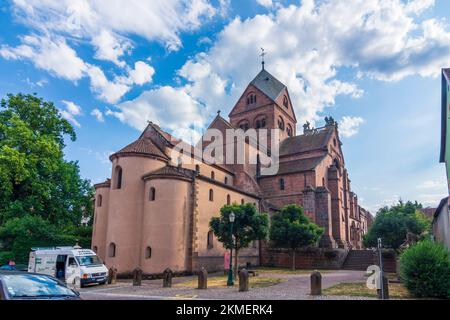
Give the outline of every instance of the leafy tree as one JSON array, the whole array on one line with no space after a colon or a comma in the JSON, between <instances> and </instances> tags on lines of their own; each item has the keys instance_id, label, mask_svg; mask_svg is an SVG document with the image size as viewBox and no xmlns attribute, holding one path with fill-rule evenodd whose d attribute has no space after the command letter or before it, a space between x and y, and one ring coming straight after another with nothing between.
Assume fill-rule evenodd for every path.
<instances>
[{"instance_id":1,"label":"leafy tree","mask_svg":"<svg viewBox=\"0 0 450 320\"><path fill-rule=\"evenodd\" d=\"M270 230L270 239L275 247L291 249L292 255L292 269L295 270L295 252L298 248L310 245L313 245L317 243L324 231L324 229L311 222L309 218L305 215L302 207L294 204L283 207L281 211L273 216L272 218Z\"/></svg>"},{"instance_id":2,"label":"leafy tree","mask_svg":"<svg viewBox=\"0 0 450 320\"><path fill-rule=\"evenodd\" d=\"M74 229L81 227L81 221L83 217L90 217L93 211L92 204L93 189L89 181L81 178L77 162L64 160L65 136L74 141L76 137L74 130L70 123L63 118L54 104L32 95L25 95L21 94L13 95L9 94L6 99L2 99L0 105L0 226L2 230L0 237L0 247L3 252L10 252L11 258L20 259L24 257L18 240L14 241L7 235L14 234L19 226L29 226L35 222L37 227L56 233L67 232L66 228L71 228L72 235L78 233ZM57 239L47 237L45 232L37 233L36 240L41 239L45 243L50 239L54 245ZM6 228L15 228L10 230Z\"/></svg>"},{"instance_id":3,"label":"leafy tree","mask_svg":"<svg viewBox=\"0 0 450 320\"><path fill-rule=\"evenodd\" d=\"M377 238L382 238L383 242L383 246L392 248L398 250L405 241L408 232L423 237L431 231L431 219L427 217L421 212L418 210L423 207L416 202L409 202L403 203L401 200L398 204L391 207L385 207L379 210L376 216L373 224L366 235L364 237L364 243L366 247L377 247Z\"/></svg>"},{"instance_id":4,"label":"leafy tree","mask_svg":"<svg viewBox=\"0 0 450 320\"><path fill-rule=\"evenodd\" d=\"M268 215L265 213L259 213L253 204L248 204L240 205L235 204L223 206L220 211L220 217L213 217L210 222L210 228L218 239L224 246L227 249L234 250L234 275L236 278L238 255L240 249L248 247L252 241L263 239L267 237L269 221ZM232 212L235 214L235 220L233 224L233 234L230 233L230 222L229 217Z\"/></svg>"}]
</instances>

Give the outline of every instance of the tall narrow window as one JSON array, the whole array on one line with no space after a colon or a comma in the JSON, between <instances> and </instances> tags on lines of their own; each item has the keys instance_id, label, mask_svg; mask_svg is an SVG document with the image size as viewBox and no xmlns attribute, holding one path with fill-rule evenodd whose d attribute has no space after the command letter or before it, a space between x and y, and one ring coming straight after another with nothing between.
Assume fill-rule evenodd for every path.
<instances>
[{"instance_id":1,"label":"tall narrow window","mask_svg":"<svg viewBox=\"0 0 450 320\"><path fill-rule=\"evenodd\" d=\"M115 243L110 243L109 248L109 257L115 257L116 255L116 247Z\"/></svg>"},{"instance_id":2,"label":"tall narrow window","mask_svg":"<svg viewBox=\"0 0 450 320\"><path fill-rule=\"evenodd\" d=\"M200 166L198 165L196 165L195 168L196 173L199 174L200 172Z\"/></svg>"},{"instance_id":3,"label":"tall narrow window","mask_svg":"<svg viewBox=\"0 0 450 320\"><path fill-rule=\"evenodd\" d=\"M156 189L153 187L151 187L149 193L149 200L151 201L155 201L156 197Z\"/></svg>"},{"instance_id":4,"label":"tall narrow window","mask_svg":"<svg viewBox=\"0 0 450 320\"><path fill-rule=\"evenodd\" d=\"M102 195L98 195L97 200L97 207L101 207L102 205Z\"/></svg>"},{"instance_id":5,"label":"tall narrow window","mask_svg":"<svg viewBox=\"0 0 450 320\"><path fill-rule=\"evenodd\" d=\"M150 259L152 255L152 248L150 247L146 247L145 256L146 259Z\"/></svg>"},{"instance_id":6,"label":"tall narrow window","mask_svg":"<svg viewBox=\"0 0 450 320\"><path fill-rule=\"evenodd\" d=\"M285 181L283 178L279 180L280 188L280 190L285 190Z\"/></svg>"},{"instance_id":7,"label":"tall narrow window","mask_svg":"<svg viewBox=\"0 0 450 320\"><path fill-rule=\"evenodd\" d=\"M227 195L227 205L230 205L231 203L231 199L230 195Z\"/></svg>"},{"instance_id":8,"label":"tall narrow window","mask_svg":"<svg viewBox=\"0 0 450 320\"><path fill-rule=\"evenodd\" d=\"M284 120L280 117L278 120L278 125L279 129L284 131L285 127Z\"/></svg>"},{"instance_id":9,"label":"tall narrow window","mask_svg":"<svg viewBox=\"0 0 450 320\"><path fill-rule=\"evenodd\" d=\"M213 232L211 231L209 231L207 235L207 249L212 249L213 247Z\"/></svg>"},{"instance_id":10,"label":"tall narrow window","mask_svg":"<svg viewBox=\"0 0 450 320\"><path fill-rule=\"evenodd\" d=\"M290 138L293 134L293 130L290 124L288 124L287 129L287 133Z\"/></svg>"},{"instance_id":11,"label":"tall narrow window","mask_svg":"<svg viewBox=\"0 0 450 320\"><path fill-rule=\"evenodd\" d=\"M244 205L245 203L244 199L241 199L241 205Z\"/></svg>"},{"instance_id":12,"label":"tall narrow window","mask_svg":"<svg viewBox=\"0 0 450 320\"><path fill-rule=\"evenodd\" d=\"M117 166L115 170L115 188L117 189L121 189L122 185L122 168L119 166Z\"/></svg>"},{"instance_id":13,"label":"tall narrow window","mask_svg":"<svg viewBox=\"0 0 450 320\"><path fill-rule=\"evenodd\" d=\"M215 172L213 171L211 171L211 179L214 180L215 180Z\"/></svg>"},{"instance_id":14,"label":"tall narrow window","mask_svg":"<svg viewBox=\"0 0 450 320\"><path fill-rule=\"evenodd\" d=\"M284 95L283 102L283 106L287 108L288 108L288 98L285 96Z\"/></svg>"},{"instance_id":15,"label":"tall narrow window","mask_svg":"<svg viewBox=\"0 0 450 320\"><path fill-rule=\"evenodd\" d=\"M225 184L228 184L228 178L229 177L225 176L224 181Z\"/></svg>"},{"instance_id":16,"label":"tall narrow window","mask_svg":"<svg viewBox=\"0 0 450 320\"><path fill-rule=\"evenodd\" d=\"M214 194L213 189L210 189L209 192L209 201L213 201L214 199Z\"/></svg>"}]
</instances>

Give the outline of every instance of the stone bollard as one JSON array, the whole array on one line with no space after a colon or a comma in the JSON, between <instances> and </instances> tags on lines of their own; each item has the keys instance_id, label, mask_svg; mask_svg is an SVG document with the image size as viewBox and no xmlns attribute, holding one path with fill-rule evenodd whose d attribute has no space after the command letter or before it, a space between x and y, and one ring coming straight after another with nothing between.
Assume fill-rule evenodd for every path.
<instances>
[{"instance_id":1,"label":"stone bollard","mask_svg":"<svg viewBox=\"0 0 450 320\"><path fill-rule=\"evenodd\" d=\"M388 279L387 277L383 275L383 281L382 285L384 290L384 299L388 300L389 298L389 292ZM383 299L382 295L382 291L381 288L379 289L377 289L378 299Z\"/></svg>"},{"instance_id":2,"label":"stone bollard","mask_svg":"<svg viewBox=\"0 0 450 320\"><path fill-rule=\"evenodd\" d=\"M249 290L249 276L248 272L244 267L239 273L239 290L240 292L244 292Z\"/></svg>"},{"instance_id":3,"label":"stone bollard","mask_svg":"<svg viewBox=\"0 0 450 320\"><path fill-rule=\"evenodd\" d=\"M173 273L171 269L169 268L168 268L164 270L163 275L163 287L172 287L172 281Z\"/></svg>"},{"instance_id":4,"label":"stone bollard","mask_svg":"<svg viewBox=\"0 0 450 320\"><path fill-rule=\"evenodd\" d=\"M322 293L322 278L321 273L316 270L311 274L310 278L311 288L311 295L321 295Z\"/></svg>"},{"instance_id":5,"label":"stone bollard","mask_svg":"<svg viewBox=\"0 0 450 320\"><path fill-rule=\"evenodd\" d=\"M207 289L207 282L208 274L206 269L202 267L200 271L199 270L198 279L198 289Z\"/></svg>"},{"instance_id":6,"label":"stone bollard","mask_svg":"<svg viewBox=\"0 0 450 320\"><path fill-rule=\"evenodd\" d=\"M141 286L142 278L142 271L139 267L133 270L133 286Z\"/></svg>"},{"instance_id":7,"label":"stone bollard","mask_svg":"<svg viewBox=\"0 0 450 320\"><path fill-rule=\"evenodd\" d=\"M111 267L108 272L108 284L115 284L117 279L117 270L118 269Z\"/></svg>"}]
</instances>

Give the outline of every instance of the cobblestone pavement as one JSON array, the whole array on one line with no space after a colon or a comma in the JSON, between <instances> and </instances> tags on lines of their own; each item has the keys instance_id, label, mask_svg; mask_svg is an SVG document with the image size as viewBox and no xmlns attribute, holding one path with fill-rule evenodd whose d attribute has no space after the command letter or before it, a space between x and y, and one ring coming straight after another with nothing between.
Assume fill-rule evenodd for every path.
<instances>
[{"instance_id":1,"label":"cobblestone pavement","mask_svg":"<svg viewBox=\"0 0 450 320\"><path fill-rule=\"evenodd\" d=\"M87 300L148 300L171 299L218 299L241 300L257 299L274 300L321 300L325 299L352 300L369 299L364 297L316 296L309 296L310 284L310 278L309 274L273 274L268 271L259 273L259 277L265 277L284 278L286 281L273 286L262 288L252 288L247 292L238 292L237 286L230 288L209 288L206 290L200 290L187 287L174 286L171 288L162 288L162 280L143 280L141 287L134 287L131 281L120 281L113 285L91 287L80 289L81 297ZM322 287L323 289L342 282L362 282L366 279L363 271L354 271L341 270L337 271L331 271L322 273ZM187 277L173 278L173 284L185 282L197 278L194 276Z\"/></svg>"}]
</instances>

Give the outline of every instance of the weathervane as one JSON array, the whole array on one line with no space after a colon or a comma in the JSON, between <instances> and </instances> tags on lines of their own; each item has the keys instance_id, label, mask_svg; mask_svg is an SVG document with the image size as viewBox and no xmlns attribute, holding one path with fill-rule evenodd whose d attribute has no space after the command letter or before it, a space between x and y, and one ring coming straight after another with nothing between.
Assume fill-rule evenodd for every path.
<instances>
[{"instance_id":1,"label":"weathervane","mask_svg":"<svg viewBox=\"0 0 450 320\"><path fill-rule=\"evenodd\" d=\"M265 52L264 48L261 48L261 52L260 56L262 60L261 65L262 63L262 68L264 71L265 62L264 58L267 53Z\"/></svg>"}]
</instances>

